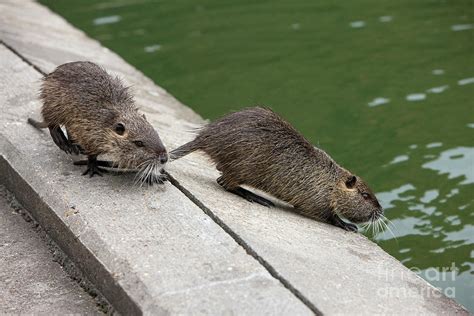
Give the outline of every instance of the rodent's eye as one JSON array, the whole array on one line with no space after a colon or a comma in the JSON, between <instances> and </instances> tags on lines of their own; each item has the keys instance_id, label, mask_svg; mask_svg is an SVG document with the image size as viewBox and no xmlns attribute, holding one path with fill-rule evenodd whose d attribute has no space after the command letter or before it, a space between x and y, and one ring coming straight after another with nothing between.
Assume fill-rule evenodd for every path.
<instances>
[{"instance_id":1,"label":"rodent's eye","mask_svg":"<svg viewBox=\"0 0 474 316\"><path fill-rule=\"evenodd\" d=\"M367 193L363 193L360 195L362 195L364 199L369 199L370 197L371 196Z\"/></svg>"},{"instance_id":2,"label":"rodent's eye","mask_svg":"<svg viewBox=\"0 0 474 316\"><path fill-rule=\"evenodd\" d=\"M123 135L125 131L125 125L124 127L123 123L117 123L114 128L115 132L119 135Z\"/></svg>"},{"instance_id":3,"label":"rodent's eye","mask_svg":"<svg viewBox=\"0 0 474 316\"><path fill-rule=\"evenodd\" d=\"M134 141L134 144L138 147L144 147L144 143L141 141Z\"/></svg>"}]
</instances>

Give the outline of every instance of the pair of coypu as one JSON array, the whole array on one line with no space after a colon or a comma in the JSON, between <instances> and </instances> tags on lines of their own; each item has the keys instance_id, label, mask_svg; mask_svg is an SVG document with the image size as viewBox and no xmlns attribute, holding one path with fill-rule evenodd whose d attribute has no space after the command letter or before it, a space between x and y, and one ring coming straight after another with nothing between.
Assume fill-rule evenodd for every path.
<instances>
[{"instance_id":1,"label":"pair of coypu","mask_svg":"<svg viewBox=\"0 0 474 316\"><path fill-rule=\"evenodd\" d=\"M362 180L337 164L326 152L313 146L288 123L268 108L254 107L226 115L202 128L195 139L172 151L170 155L173 161L197 150L204 151L212 160L222 175L217 179L217 183L225 189L246 199L267 206L273 206L272 202L242 187L246 185L266 192L281 200L293 205L298 212L309 217L326 222L350 231L357 231L357 226L342 220L340 215L355 223L374 222L382 216L383 211L374 194ZM84 174L101 175L101 166L138 169L139 179L151 183L163 183L166 179L162 171L168 159L168 154L158 134L144 116L140 114L129 91L118 78L110 76L105 70L91 62L72 62L60 66L44 78L41 91L43 123L28 118L29 123L38 128L49 128L53 140L59 148L67 153L84 154L88 157L87 162L80 162L88 165ZM97 155L109 154L114 157L114 164L97 160ZM66 130L66 138L61 127Z\"/></svg>"}]
</instances>

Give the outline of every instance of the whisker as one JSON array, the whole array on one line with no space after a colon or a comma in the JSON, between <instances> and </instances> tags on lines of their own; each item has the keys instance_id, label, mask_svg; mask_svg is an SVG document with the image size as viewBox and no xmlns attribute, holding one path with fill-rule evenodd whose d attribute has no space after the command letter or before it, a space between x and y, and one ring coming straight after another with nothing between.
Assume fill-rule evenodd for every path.
<instances>
[{"instance_id":1,"label":"whisker","mask_svg":"<svg viewBox=\"0 0 474 316\"><path fill-rule=\"evenodd\" d=\"M140 170L137 173L135 177L135 184L140 186L141 187L142 187L144 179L147 173L149 166L150 165L143 165L143 163L142 162Z\"/></svg>"},{"instance_id":2,"label":"whisker","mask_svg":"<svg viewBox=\"0 0 474 316\"><path fill-rule=\"evenodd\" d=\"M377 235L379 235L382 231L383 233L383 228L380 220L381 219L377 220Z\"/></svg>"},{"instance_id":3,"label":"whisker","mask_svg":"<svg viewBox=\"0 0 474 316\"><path fill-rule=\"evenodd\" d=\"M386 228L390 233L393 237L397 243L398 245L398 240L397 238L390 227L389 226L385 221L388 221L386 222L391 223L390 220L383 215L381 215L382 220L383 219L382 223L384 224ZM392 225L393 227L393 224Z\"/></svg>"},{"instance_id":4,"label":"whisker","mask_svg":"<svg viewBox=\"0 0 474 316\"><path fill-rule=\"evenodd\" d=\"M134 178L134 184L138 186L142 187L146 184L150 185L158 181L160 173L160 166L159 162L155 159L149 159L139 164L134 168L137 172ZM131 162L130 160L127 165L130 168L133 158Z\"/></svg>"},{"instance_id":5,"label":"whisker","mask_svg":"<svg viewBox=\"0 0 474 316\"><path fill-rule=\"evenodd\" d=\"M372 236L375 236L375 226L374 215L373 213L371 217L372 231Z\"/></svg>"}]
</instances>

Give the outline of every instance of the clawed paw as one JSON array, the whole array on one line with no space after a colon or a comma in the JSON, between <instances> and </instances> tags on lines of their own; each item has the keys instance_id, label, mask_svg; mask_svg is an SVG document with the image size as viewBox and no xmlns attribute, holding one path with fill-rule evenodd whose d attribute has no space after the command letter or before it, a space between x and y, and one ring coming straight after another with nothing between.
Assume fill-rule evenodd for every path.
<instances>
[{"instance_id":1,"label":"clawed paw","mask_svg":"<svg viewBox=\"0 0 474 316\"><path fill-rule=\"evenodd\" d=\"M358 231L358 227L354 224L350 223L344 223L343 227L342 228L347 231L356 232Z\"/></svg>"},{"instance_id":2,"label":"clawed paw","mask_svg":"<svg viewBox=\"0 0 474 316\"><path fill-rule=\"evenodd\" d=\"M93 177L94 175L103 176L103 173L108 173L108 171L104 169L98 168L100 167L93 165L95 166L89 166L86 171L82 173L82 175L86 175L89 174L89 177Z\"/></svg>"},{"instance_id":3,"label":"clawed paw","mask_svg":"<svg viewBox=\"0 0 474 316\"><path fill-rule=\"evenodd\" d=\"M161 174L161 175L149 177L145 180L145 183L151 186L154 184L164 184L164 182L168 181L168 176L167 178L166 174Z\"/></svg>"}]
</instances>

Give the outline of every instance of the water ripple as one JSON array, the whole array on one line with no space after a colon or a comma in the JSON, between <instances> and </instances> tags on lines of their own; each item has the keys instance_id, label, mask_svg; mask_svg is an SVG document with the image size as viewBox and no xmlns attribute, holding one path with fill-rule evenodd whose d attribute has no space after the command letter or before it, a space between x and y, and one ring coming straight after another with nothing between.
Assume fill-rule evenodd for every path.
<instances>
[{"instance_id":1,"label":"water ripple","mask_svg":"<svg viewBox=\"0 0 474 316\"><path fill-rule=\"evenodd\" d=\"M350 23L350 27L353 28L361 28L365 27L366 23L363 21L354 21Z\"/></svg>"},{"instance_id":2,"label":"water ripple","mask_svg":"<svg viewBox=\"0 0 474 316\"><path fill-rule=\"evenodd\" d=\"M459 24L455 25L452 25L451 28L452 31L460 31L469 30L474 28L474 24Z\"/></svg>"},{"instance_id":3,"label":"water ripple","mask_svg":"<svg viewBox=\"0 0 474 316\"><path fill-rule=\"evenodd\" d=\"M392 16L380 16L379 19L380 22L385 23L390 22L394 19L393 18Z\"/></svg>"},{"instance_id":4,"label":"water ripple","mask_svg":"<svg viewBox=\"0 0 474 316\"><path fill-rule=\"evenodd\" d=\"M466 179L459 184L470 184L474 183L474 168L473 164L474 158L474 147L458 147L441 152L438 158L422 165L423 168L438 171L439 174L448 174L448 179L453 179L462 176Z\"/></svg>"},{"instance_id":5,"label":"water ripple","mask_svg":"<svg viewBox=\"0 0 474 316\"><path fill-rule=\"evenodd\" d=\"M120 21L121 20L121 16L115 15L111 16L106 16L97 18L93 20L93 24L96 25L100 25L116 23Z\"/></svg>"},{"instance_id":6,"label":"water ripple","mask_svg":"<svg viewBox=\"0 0 474 316\"><path fill-rule=\"evenodd\" d=\"M376 98L370 102L368 104L369 107L375 107L381 105L386 104L390 102L390 99L382 97L377 97L379 98Z\"/></svg>"},{"instance_id":7,"label":"water ripple","mask_svg":"<svg viewBox=\"0 0 474 316\"><path fill-rule=\"evenodd\" d=\"M406 100L409 101L421 101L425 99L426 99L426 94L422 93L414 93L406 96Z\"/></svg>"},{"instance_id":8,"label":"water ripple","mask_svg":"<svg viewBox=\"0 0 474 316\"><path fill-rule=\"evenodd\" d=\"M443 92L450 87L448 86L450 85L442 85L444 86L435 87L428 89L427 92L430 93L438 94Z\"/></svg>"},{"instance_id":9,"label":"water ripple","mask_svg":"<svg viewBox=\"0 0 474 316\"><path fill-rule=\"evenodd\" d=\"M462 79L458 81L458 85L465 85L474 83L474 77L472 77L468 78Z\"/></svg>"}]
</instances>

